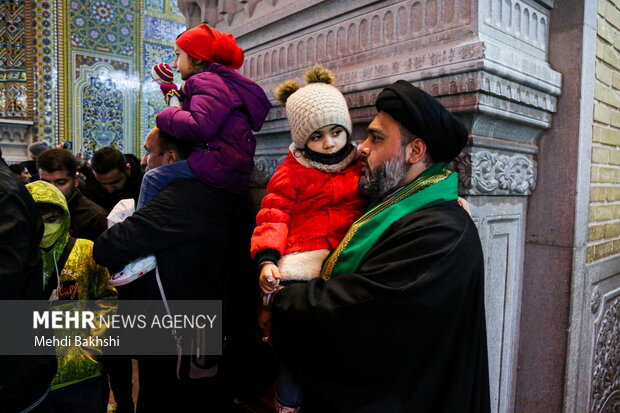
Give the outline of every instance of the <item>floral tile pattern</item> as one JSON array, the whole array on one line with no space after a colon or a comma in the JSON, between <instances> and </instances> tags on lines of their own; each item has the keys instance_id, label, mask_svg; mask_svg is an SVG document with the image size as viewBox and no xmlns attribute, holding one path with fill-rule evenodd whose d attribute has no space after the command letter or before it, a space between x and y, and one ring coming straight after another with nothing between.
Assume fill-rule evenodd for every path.
<instances>
[{"instance_id":1,"label":"floral tile pattern","mask_svg":"<svg viewBox=\"0 0 620 413\"><path fill-rule=\"evenodd\" d=\"M70 0L67 15L69 21L70 43L72 47L126 56L132 56L134 52L134 45L136 41L137 2L128 0Z\"/></svg>"},{"instance_id":2,"label":"floral tile pattern","mask_svg":"<svg viewBox=\"0 0 620 413\"><path fill-rule=\"evenodd\" d=\"M0 4L0 117L28 117L28 105L26 91L26 44L24 10L24 0L3 0Z\"/></svg>"},{"instance_id":3,"label":"floral tile pattern","mask_svg":"<svg viewBox=\"0 0 620 413\"><path fill-rule=\"evenodd\" d=\"M155 115L164 108L164 102L159 90L150 77L150 66L163 61L172 64L174 39L185 29L184 20L175 0L32 0L34 22L33 39L29 40L33 46L34 88L33 92L34 104L35 140L47 140L54 143L64 140L72 141L76 152L82 152L87 157L100 147L109 145L138 154L144 136L154 122ZM24 28L25 0L3 0L0 4L0 22L9 22L0 26L0 117L7 116L6 108L11 108L13 116L27 107L26 70L19 64L26 58Z\"/></svg>"}]
</instances>

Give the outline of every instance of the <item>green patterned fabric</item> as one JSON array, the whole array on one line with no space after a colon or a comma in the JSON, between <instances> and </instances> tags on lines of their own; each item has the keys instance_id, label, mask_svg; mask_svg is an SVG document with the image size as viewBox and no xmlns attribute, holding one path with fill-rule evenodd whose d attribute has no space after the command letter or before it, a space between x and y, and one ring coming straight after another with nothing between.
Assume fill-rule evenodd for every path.
<instances>
[{"instance_id":1,"label":"green patterned fabric","mask_svg":"<svg viewBox=\"0 0 620 413\"><path fill-rule=\"evenodd\" d=\"M93 241L77 238L75 244L60 275L60 283L75 281L76 287L75 291L77 300L113 300L117 298L116 290L108 284L109 274L106 268L95 263L92 257ZM100 364L86 355L84 349L73 347L70 355L58 355L58 368L57 373L51 384L51 390L100 375ZM97 314L97 318L109 311L113 311L113 308L101 308ZM89 333L94 336L104 334L103 330L93 331ZM67 331L57 332L57 335L77 335ZM99 349L91 349L97 353Z\"/></svg>"}]
</instances>

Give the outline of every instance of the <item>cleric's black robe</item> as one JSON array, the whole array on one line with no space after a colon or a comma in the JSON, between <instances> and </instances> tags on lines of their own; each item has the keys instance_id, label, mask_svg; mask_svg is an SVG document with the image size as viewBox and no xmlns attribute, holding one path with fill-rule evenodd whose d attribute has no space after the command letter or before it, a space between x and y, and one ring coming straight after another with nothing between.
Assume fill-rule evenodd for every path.
<instances>
[{"instance_id":1,"label":"cleric's black robe","mask_svg":"<svg viewBox=\"0 0 620 413\"><path fill-rule=\"evenodd\" d=\"M328 281L319 279L286 287L276 295L273 309L272 336L281 358L300 382L304 392L301 412L346 412L485 413L490 411L484 300L484 265L479 236L472 220L456 202L447 202L416 211L393 223L366 255L355 273L335 275Z\"/></svg>"}]
</instances>

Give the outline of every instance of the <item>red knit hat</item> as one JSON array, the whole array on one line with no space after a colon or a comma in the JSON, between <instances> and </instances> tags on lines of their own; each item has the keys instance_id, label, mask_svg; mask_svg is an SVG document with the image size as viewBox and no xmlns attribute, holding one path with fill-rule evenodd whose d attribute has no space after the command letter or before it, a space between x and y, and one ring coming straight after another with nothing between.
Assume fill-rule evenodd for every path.
<instances>
[{"instance_id":1,"label":"red knit hat","mask_svg":"<svg viewBox=\"0 0 620 413\"><path fill-rule=\"evenodd\" d=\"M244 56L243 50L237 46L236 41L233 35L228 33L223 33L205 24L201 24L184 32L177 38L176 43L183 51L196 59L220 64L237 70L243 64Z\"/></svg>"}]
</instances>

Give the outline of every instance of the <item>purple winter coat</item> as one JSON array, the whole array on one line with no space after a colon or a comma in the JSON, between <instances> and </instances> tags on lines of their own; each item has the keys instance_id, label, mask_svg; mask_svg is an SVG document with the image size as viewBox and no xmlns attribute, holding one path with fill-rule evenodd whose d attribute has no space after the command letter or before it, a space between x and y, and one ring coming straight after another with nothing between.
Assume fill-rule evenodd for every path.
<instances>
[{"instance_id":1,"label":"purple winter coat","mask_svg":"<svg viewBox=\"0 0 620 413\"><path fill-rule=\"evenodd\" d=\"M235 71L213 62L206 71L193 75L185 82L182 109L176 106L167 108L156 116L156 123L158 128L181 140L190 142L195 145L188 159L189 165L196 176L207 185L240 194L248 189L256 143L252 130L259 131L271 107L269 100L261 87L248 78Z\"/></svg>"}]
</instances>

